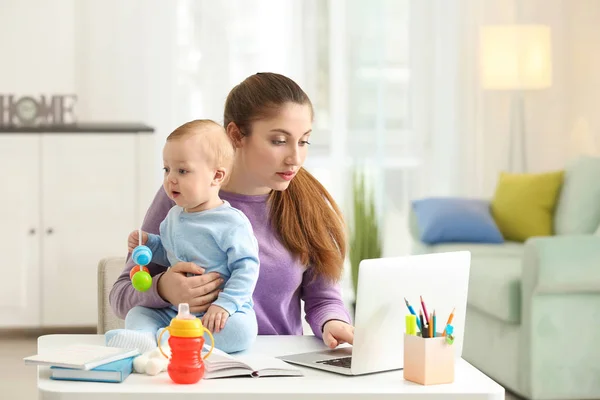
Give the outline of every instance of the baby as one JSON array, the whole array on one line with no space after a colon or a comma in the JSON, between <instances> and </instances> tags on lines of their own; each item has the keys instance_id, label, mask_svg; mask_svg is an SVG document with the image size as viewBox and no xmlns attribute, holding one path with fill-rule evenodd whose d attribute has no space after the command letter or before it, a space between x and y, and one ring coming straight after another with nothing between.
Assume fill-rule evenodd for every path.
<instances>
[{"instance_id":1,"label":"baby","mask_svg":"<svg viewBox=\"0 0 600 400\"><path fill-rule=\"evenodd\" d=\"M252 295L258 278L259 270L258 245L249 220L244 214L219 197L219 190L229 175L233 163L234 149L223 128L215 122L208 120L195 120L182 125L169 135L163 150L164 166L164 190L175 203L160 225L160 236L142 232L142 242L152 250L153 255L152 262L168 267L180 261L192 262L210 272L218 272L224 280L224 286L218 297L205 313L197 314L202 320L205 327L214 333L215 347L229 353L247 349L257 336L257 322L253 307ZM143 352L155 347L158 336L177 314L177 305L164 309L154 309L138 306L129 311L125 320L125 328L106 332L107 345L118 347L136 347ZM130 253L139 243L139 231L134 231L129 235L128 244ZM163 336L161 346L166 346L167 331Z\"/></svg>"}]
</instances>

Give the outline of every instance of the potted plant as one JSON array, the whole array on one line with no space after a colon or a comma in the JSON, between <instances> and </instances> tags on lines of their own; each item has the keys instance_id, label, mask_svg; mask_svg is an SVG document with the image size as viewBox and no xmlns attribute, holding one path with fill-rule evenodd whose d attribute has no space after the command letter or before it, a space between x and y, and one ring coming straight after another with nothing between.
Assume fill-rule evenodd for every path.
<instances>
[{"instance_id":1,"label":"potted plant","mask_svg":"<svg viewBox=\"0 0 600 400\"><path fill-rule=\"evenodd\" d=\"M359 264L364 259L380 258L382 254L382 246L380 232L379 220L376 210L373 190L366 185L364 173L355 170L353 174L353 184L352 188L353 192L353 217L350 234L350 243L349 254L351 269L351 274L355 296L357 292Z\"/></svg>"}]
</instances>

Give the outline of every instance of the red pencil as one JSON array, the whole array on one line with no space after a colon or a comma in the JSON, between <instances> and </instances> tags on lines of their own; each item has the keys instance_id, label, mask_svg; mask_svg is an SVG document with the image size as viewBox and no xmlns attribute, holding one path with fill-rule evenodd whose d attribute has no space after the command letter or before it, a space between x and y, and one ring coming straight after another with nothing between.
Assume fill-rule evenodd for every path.
<instances>
[{"instance_id":1,"label":"red pencil","mask_svg":"<svg viewBox=\"0 0 600 400\"><path fill-rule=\"evenodd\" d=\"M421 305L422 305L423 312L425 316L427 324L429 324L430 323L429 316L426 309L425 304L422 298L422 296L420 296Z\"/></svg>"}]
</instances>

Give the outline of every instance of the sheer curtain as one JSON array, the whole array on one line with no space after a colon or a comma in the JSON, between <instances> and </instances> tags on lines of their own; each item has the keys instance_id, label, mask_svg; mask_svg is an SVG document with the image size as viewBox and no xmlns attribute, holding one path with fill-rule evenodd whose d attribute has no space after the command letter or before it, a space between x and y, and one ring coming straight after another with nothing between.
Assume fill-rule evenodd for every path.
<instances>
[{"instance_id":1,"label":"sheer curtain","mask_svg":"<svg viewBox=\"0 0 600 400\"><path fill-rule=\"evenodd\" d=\"M422 143L411 127L410 93L412 88L409 54L409 0L346 1L342 0L308 0L304 2L306 88L315 103L316 113L314 142L318 142L321 151L313 153L310 163L318 167L328 177L329 189L345 211L347 216L351 216L351 170L357 167L366 170L370 186L375 190L377 206L382 226L391 228L406 210L411 176L420 163ZM403 232L392 229L384 235L384 246L396 252Z\"/></svg>"},{"instance_id":2,"label":"sheer curtain","mask_svg":"<svg viewBox=\"0 0 600 400\"><path fill-rule=\"evenodd\" d=\"M349 167L357 163L400 165L412 154L413 139L409 124L409 98L410 80L408 66L408 0L349 1L335 0L280 1L274 0L224 1L220 2L179 0L179 66L178 87L182 113L189 118L201 115L221 121L224 101L228 91L245 77L258 71L270 71L282 73L294 79L307 91L315 106L315 123L310 156L307 166L319 174L340 202L345 204L348 188L345 182Z\"/></svg>"},{"instance_id":3,"label":"sheer curtain","mask_svg":"<svg viewBox=\"0 0 600 400\"><path fill-rule=\"evenodd\" d=\"M307 91L315 107L314 133L306 167L322 181L349 216L351 204L350 172L354 166L366 166L371 177L384 230L384 252L387 256L407 252L406 216L410 200L424 195L481 195L481 164L486 155L482 146L481 97L477 79L477 40L482 6L479 0L225 0L178 0L167 5L155 0L146 8L140 0L126 3L108 0L100 5L89 2L77 3L78 26L76 83L83 99L81 114L93 116L95 120L137 118L157 126L157 161L165 137L176 124L194 118L211 118L221 123L223 106L229 90L247 76L260 71L280 72L294 79ZM116 86L121 96L113 96Z\"/></svg>"},{"instance_id":4,"label":"sheer curtain","mask_svg":"<svg viewBox=\"0 0 600 400\"><path fill-rule=\"evenodd\" d=\"M78 26L76 83L86 103L81 116L91 115L96 119L138 119L156 126L157 185L160 181L160 150L167 134L179 123L194 118L211 118L221 123L224 101L231 88L247 76L263 70L282 73L297 81L308 93L315 107L314 132L306 166L332 193L347 216L351 215L351 169L359 165L368 169L377 197L377 207L383 225L384 256L406 254L410 246L406 218L411 199L427 195L481 195L481 163L486 155L482 144L480 91L477 80L477 34L482 4L477 0L245 0L180 0L168 3L152 0L152 7L145 7L141 0L126 2L108 0L99 5L89 2L77 3ZM114 97L115 87L124 95Z\"/></svg>"},{"instance_id":5,"label":"sheer curtain","mask_svg":"<svg viewBox=\"0 0 600 400\"><path fill-rule=\"evenodd\" d=\"M413 129L425 140L424 157L417 184L412 194L416 197L432 195L454 195L478 197L483 195L483 162L486 150L483 144L483 110L482 95L478 78L478 35L483 16L482 2L475 0L423 0L411 2L411 46L413 81Z\"/></svg>"},{"instance_id":6,"label":"sheer curtain","mask_svg":"<svg viewBox=\"0 0 600 400\"><path fill-rule=\"evenodd\" d=\"M483 195L483 162L485 155L482 125L482 98L478 80L478 31L483 18L482 5L478 0L380 0L372 1L315 0L305 2L305 17L317 40L310 36L305 41L305 51L308 70L318 72L306 79L312 97L318 99L316 126L326 151L322 163L334 183L331 188L348 213L350 202L350 167L362 166L368 169L377 196L377 202L384 233L384 256L407 254L410 245L407 218L411 200L423 196L438 195L479 197Z\"/></svg>"},{"instance_id":7,"label":"sheer curtain","mask_svg":"<svg viewBox=\"0 0 600 400\"><path fill-rule=\"evenodd\" d=\"M478 0L303 0L192 1L179 0L179 64L178 91L181 107L181 119L207 117L222 122L222 108L228 91L245 77L259 71L279 72L296 80L307 92L315 107L314 132L306 166L331 192L347 216L351 215L351 170L357 166L367 169L374 189L383 231L384 256L406 254L410 247L407 218L411 199L429 195L481 195L480 165L483 158L480 103L477 75L477 37L480 9Z\"/></svg>"},{"instance_id":8,"label":"sheer curtain","mask_svg":"<svg viewBox=\"0 0 600 400\"><path fill-rule=\"evenodd\" d=\"M216 2L208 0L178 0L178 91L180 99L182 118L196 118L200 116L222 122L224 102L229 91L246 77L257 72L266 71L282 73L294 79L302 85L304 73L301 46L299 10L300 0L283 1L271 0L225 0Z\"/></svg>"}]
</instances>

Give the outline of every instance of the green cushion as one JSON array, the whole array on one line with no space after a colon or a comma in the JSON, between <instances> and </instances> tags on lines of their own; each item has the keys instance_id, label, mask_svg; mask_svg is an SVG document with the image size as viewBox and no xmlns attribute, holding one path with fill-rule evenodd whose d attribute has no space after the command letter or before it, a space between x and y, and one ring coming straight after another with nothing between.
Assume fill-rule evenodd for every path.
<instances>
[{"instance_id":1,"label":"green cushion","mask_svg":"<svg viewBox=\"0 0 600 400\"><path fill-rule=\"evenodd\" d=\"M503 321L516 324L520 323L520 301L522 261L521 257L478 257L472 259L469 282L468 305L476 308L482 312Z\"/></svg>"},{"instance_id":2,"label":"green cushion","mask_svg":"<svg viewBox=\"0 0 600 400\"><path fill-rule=\"evenodd\" d=\"M421 253L440 253L466 250L472 253L468 294L468 305L476 308L487 315L508 323L518 324L520 320L521 297L520 297L522 261L524 249L524 243L506 242L502 244L478 244L467 243L463 244L457 243L427 246L427 251Z\"/></svg>"},{"instance_id":3,"label":"green cushion","mask_svg":"<svg viewBox=\"0 0 600 400\"><path fill-rule=\"evenodd\" d=\"M522 330L521 325L509 324L494 318L474 307L468 306L465 324L465 332L462 357L478 369L513 393L524 396L525 392L522 388L524 381L522 377L525 372L521 370L519 361L520 351L520 334ZM516 397L506 397L507 400L511 398L516 399Z\"/></svg>"},{"instance_id":4,"label":"green cushion","mask_svg":"<svg viewBox=\"0 0 600 400\"><path fill-rule=\"evenodd\" d=\"M479 257L522 257L524 250L524 244L517 242L506 242L502 244L465 243L446 243L428 246L422 246L427 250L418 254L449 252L460 251L471 251L472 258Z\"/></svg>"},{"instance_id":5,"label":"green cushion","mask_svg":"<svg viewBox=\"0 0 600 400\"><path fill-rule=\"evenodd\" d=\"M556 234L589 234L593 233L600 228L600 157L591 157L581 157L568 165L565 171L565 180L560 194L555 216L555 228Z\"/></svg>"},{"instance_id":6,"label":"green cushion","mask_svg":"<svg viewBox=\"0 0 600 400\"><path fill-rule=\"evenodd\" d=\"M554 234L553 223L553 218L564 175L563 171L535 174L523 174L501 173L491 205L491 210L495 221L506 240L522 242L533 236L550 236Z\"/></svg>"}]
</instances>

